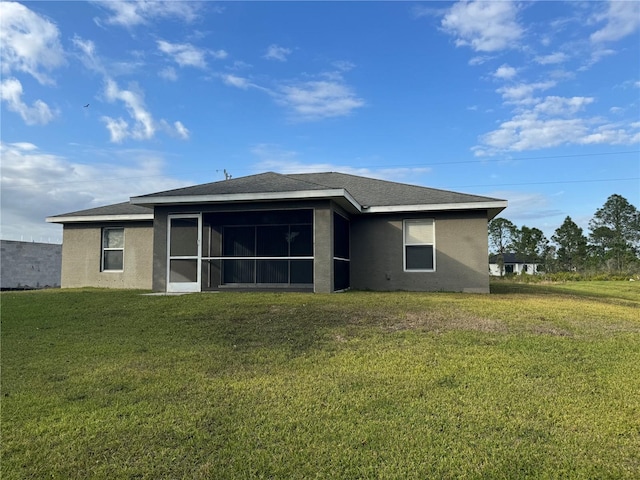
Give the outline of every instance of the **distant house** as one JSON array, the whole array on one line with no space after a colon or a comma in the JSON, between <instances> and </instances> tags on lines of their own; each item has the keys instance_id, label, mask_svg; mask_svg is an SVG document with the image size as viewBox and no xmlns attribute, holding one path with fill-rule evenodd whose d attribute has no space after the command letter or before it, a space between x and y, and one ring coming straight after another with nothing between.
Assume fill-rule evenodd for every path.
<instances>
[{"instance_id":1,"label":"distant house","mask_svg":"<svg viewBox=\"0 0 640 480\"><path fill-rule=\"evenodd\" d=\"M56 287L61 287L61 270L62 244L52 244L4 240L0 240L0 286L1 290L14 289L30 289Z\"/></svg>"},{"instance_id":2,"label":"distant house","mask_svg":"<svg viewBox=\"0 0 640 480\"><path fill-rule=\"evenodd\" d=\"M518 275L523 274L528 274L532 275L538 273L539 267L538 263L531 262L524 259L514 253L505 253L504 256L503 271L501 271L498 261L498 255L491 255L489 262L489 270L491 276L503 276L507 274L514 274Z\"/></svg>"},{"instance_id":3,"label":"distant house","mask_svg":"<svg viewBox=\"0 0 640 480\"><path fill-rule=\"evenodd\" d=\"M489 292L486 251L488 246L487 222L508 206L503 200L337 173L281 174L269 172L255 175L134 197L128 202L49 217L46 221L63 224L62 287L88 286L149 289L161 292L189 292L249 289L292 290L327 293L346 289Z\"/></svg>"}]
</instances>

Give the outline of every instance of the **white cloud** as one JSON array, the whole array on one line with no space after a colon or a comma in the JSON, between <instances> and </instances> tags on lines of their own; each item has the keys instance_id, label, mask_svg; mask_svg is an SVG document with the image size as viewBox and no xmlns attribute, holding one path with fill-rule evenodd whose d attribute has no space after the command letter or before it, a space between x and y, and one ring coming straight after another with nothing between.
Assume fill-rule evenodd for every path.
<instances>
[{"instance_id":1,"label":"white cloud","mask_svg":"<svg viewBox=\"0 0 640 480\"><path fill-rule=\"evenodd\" d=\"M586 145L595 144L628 145L640 143L640 125L636 124L632 124L628 126L611 124L597 126L590 134L578 139L578 143Z\"/></svg>"},{"instance_id":2,"label":"white cloud","mask_svg":"<svg viewBox=\"0 0 640 480\"><path fill-rule=\"evenodd\" d=\"M562 63L568 60L568 55L562 52L556 52L546 55L540 56L536 56L535 59L536 63L543 65L555 64Z\"/></svg>"},{"instance_id":3,"label":"white cloud","mask_svg":"<svg viewBox=\"0 0 640 480\"><path fill-rule=\"evenodd\" d=\"M140 60L144 55L142 52L133 50L128 53L136 59L133 61L111 61L103 59L98 55L97 50L93 41L83 39L76 34L72 40L73 44L77 51L77 56L86 68L93 73L97 73L103 76L114 77L120 75L130 75L139 71L145 64Z\"/></svg>"},{"instance_id":4,"label":"white cloud","mask_svg":"<svg viewBox=\"0 0 640 480\"><path fill-rule=\"evenodd\" d=\"M72 41L75 47L81 52L80 59L86 68L90 71L104 75L106 75L106 71L101 60L97 54L94 42L90 40L85 40L80 37L75 35Z\"/></svg>"},{"instance_id":5,"label":"white cloud","mask_svg":"<svg viewBox=\"0 0 640 480\"><path fill-rule=\"evenodd\" d=\"M511 79L517 75L517 70L514 68L506 64L504 64L497 69L494 73L493 77L506 80Z\"/></svg>"},{"instance_id":6,"label":"white cloud","mask_svg":"<svg viewBox=\"0 0 640 480\"><path fill-rule=\"evenodd\" d=\"M220 50L211 51L209 52L214 58L215 59L219 60L224 59L228 57L228 52L227 52L224 50L220 49Z\"/></svg>"},{"instance_id":7,"label":"white cloud","mask_svg":"<svg viewBox=\"0 0 640 480\"><path fill-rule=\"evenodd\" d=\"M110 133L110 140L115 143L120 143L129 138L137 140L145 140L153 138L159 126L170 134L186 140L189 136L189 130L179 121L173 123L173 128L166 120L155 121L152 115L147 109L144 100L144 95L133 83L128 90L121 89L113 79L105 78L104 98L110 102L119 101L123 103L133 123L132 125L121 117L116 119L104 115L102 119Z\"/></svg>"},{"instance_id":8,"label":"white cloud","mask_svg":"<svg viewBox=\"0 0 640 480\"><path fill-rule=\"evenodd\" d=\"M254 165L256 172L273 171L284 174L324 172L338 172L386 180L401 181L415 180L415 176L429 173L431 169L426 167L414 168L393 168L375 169L363 167L355 167L324 162L316 163L300 160L298 152L283 149L276 145L268 144L258 144L251 148L251 153L258 158L258 162Z\"/></svg>"},{"instance_id":9,"label":"white cloud","mask_svg":"<svg viewBox=\"0 0 640 480\"><path fill-rule=\"evenodd\" d=\"M173 44L163 40L158 40L157 43L159 50L171 57L180 67L184 67L188 66L198 68L205 69L207 66L205 58L205 51L190 44Z\"/></svg>"},{"instance_id":10,"label":"white cloud","mask_svg":"<svg viewBox=\"0 0 640 480\"><path fill-rule=\"evenodd\" d=\"M516 85L505 87L501 87L496 91L502 95L504 101L508 103L519 104L530 104L536 101L533 97L534 93L539 90L541 91L546 90L555 86L557 82L551 81L545 81L547 82L525 83L521 83Z\"/></svg>"},{"instance_id":11,"label":"white cloud","mask_svg":"<svg viewBox=\"0 0 640 480\"><path fill-rule=\"evenodd\" d=\"M50 21L40 16L21 4L13 2L0 2L0 41L2 45L0 57L1 71L4 76L17 72L22 72L31 75L42 84L50 84L54 83L47 72L65 64L64 52L59 39L60 34L56 25Z\"/></svg>"},{"instance_id":12,"label":"white cloud","mask_svg":"<svg viewBox=\"0 0 640 480\"><path fill-rule=\"evenodd\" d=\"M605 48L599 45L591 52L590 56L584 65L580 66L577 70L581 72L586 71L596 64L603 58L617 54L616 50Z\"/></svg>"},{"instance_id":13,"label":"white cloud","mask_svg":"<svg viewBox=\"0 0 640 480\"><path fill-rule=\"evenodd\" d=\"M105 122L106 126L110 133L110 138L111 142L116 143L120 143L130 136L128 129L128 124L125 120L121 118L115 119L107 116L103 116L102 119Z\"/></svg>"},{"instance_id":14,"label":"white cloud","mask_svg":"<svg viewBox=\"0 0 640 480\"><path fill-rule=\"evenodd\" d=\"M133 123L131 124L121 117L115 118L105 115L101 117L110 135L111 142L120 143L129 138L137 140L147 140L153 138L159 125L162 129L170 134L183 139L188 138L188 130L179 122L174 122L173 127L167 122L161 119L159 123L154 120L153 116L146 106L142 90L133 82L128 89L121 89L110 73L112 68L105 67L102 60L98 55L94 43L90 40L85 40L75 35L72 42L81 53L80 57L86 68L103 76L104 82L103 98L109 103L122 102ZM166 67L157 74L168 81L177 81L177 75L173 67ZM173 46L167 43L169 49ZM182 52L178 51L178 55Z\"/></svg>"},{"instance_id":15,"label":"white cloud","mask_svg":"<svg viewBox=\"0 0 640 480\"><path fill-rule=\"evenodd\" d=\"M523 29L518 23L517 18L518 8L516 4L511 2L459 1L451 7L440 23L444 31L455 37L456 46L470 46L473 50L481 52L492 52L515 47L523 33Z\"/></svg>"},{"instance_id":16,"label":"white cloud","mask_svg":"<svg viewBox=\"0 0 640 480\"><path fill-rule=\"evenodd\" d=\"M480 139L482 146L473 148L477 156L481 156L494 154L509 151L522 151L553 147L574 142L576 138L583 137L588 131L583 121L579 119L541 119L534 113L529 112L512 117L512 119L502 123L499 128L482 136Z\"/></svg>"},{"instance_id":17,"label":"white cloud","mask_svg":"<svg viewBox=\"0 0 640 480\"><path fill-rule=\"evenodd\" d=\"M270 60L277 60L283 62L287 61L287 56L291 54L291 49L279 46L275 44L273 44L268 47L267 51L263 57Z\"/></svg>"},{"instance_id":18,"label":"white cloud","mask_svg":"<svg viewBox=\"0 0 640 480\"><path fill-rule=\"evenodd\" d=\"M171 136L179 138L183 140L188 140L190 137L190 132L180 121L176 121L171 124L163 119L158 122L158 127L166 133Z\"/></svg>"},{"instance_id":19,"label":"white cloud","mask_svg":"<svg viewBox=\"0 0 640 480\"><path fill-rule=\"evenodd\" d=\"M341 81L335 80L331 81L310 81L281 87L278 101L292 112L296 119L306 121L349 115L356 109L364 106L365 102L354 93L351 88Z\"/></svg>"},{"instance_id":20,"label":"white cloud","mask_svg":"<svg viewBox=\"0 0 640 480\"><path fill-rule=\"evenodd\" d=\"M135 139L149 139L153 137L155 132L153 117L146 108L144 101L143 95L140 91L126 90L120 89L116 82L111 79L107 79L104 92L106 100L110 102L114 102L118 100L123 102L130 116L134 121L134 125L132 130L126 132L126 136L130 136ZM119 136L117 137L120 141L125 137L122 137L122 128L126 123L119 119L117 129ZM112 141L119 141L114 139L113 130L109 128L112 134Z\"/></svg>"},{"instance_id":21,"label":"white cloud","mask_svg":"<svg viewBox=\"0 0 640 480\"><path fill-rule=\"evenodd\" d=\"M249 88L256 89L263 92L273 96L274 95L273 91L268 88L264 87L252 82L250 79L236 75L232 74L218 74L217 76L221 79L224 84L229 86L243 90L248 90Z\"/></svg>"},{"instance_id":22,"label":"white cloud","mask_svg":"<svg viewBox=\"0 0 640 480\"><path fill-rule=\"evenodd\" d=\"M347 72L355 68L356 66L357 65L352 62L343 60L339 60L332 63L332 65L336 68L341 72Z\"/></svg>"},{"instance_id":23,"label":"white cloud","mask_svg":"<svg viewBox=\"0 0 640 480\"><path fill-rule=\"evenodd\" d=\"M596 21L605 21L606 25L601 29L595 32L591 36L591 41L595 43L610 42L618 40L633 33L640 28L640 2L636 1L630 1L610 0L606 11L596 16Z\"/></svg>"},{"instance_id":24,"label":"white cloud","mask_svg":"<svg viewBox=\"0 0 640 480\"><path fill-rule=\"evenodd\" d=\"M92 162L101 157L110 158L109 162L85 164L72 161L64 157L40 151L35 145L27 142L19 142L11 144L0 143L0 153L2 157L0 192L2 196L2 212L0 229L3 238L19 240L22 236L25 240L46 241L61 241L61 226L45 224L45 217L125 201L132 196L184 186L189 183L167 177L164 173L165 162L161 153L144 150L121 150L77 152L79 157L83 154L92 157Z\"/></svg>"},{"instance_id":25,"label":"white cloud","mask_svg":"<svg viewBox=\"0 0 640 480\"><path fill-rule=\"evenodd\" d=\"M177 81L178 77L176 70L172 67L166 67L159 72L158 75L162 78L169 81Z\"/></svg>"},{"instance_id":26,"label":"white cloud","mask_svg":"<svg viewBox=\"0 0 640 480\"><path fill-rule=\"evenodd\" d=\"M534 110L536 113L556 116L573 116L595 100L591 97L570 97L572 98L553 96L549 96L535 105Z\"/></svg>"},{"instance_id":27,"label":"white cloud","mask_svg":"<svg viewBox=\"0 0 640 480\"><path fill-rule=\"evenodd\" d=\"M23 88L21 82L15 78L9 78L0 82L0 99L7 104L8 109L19 114L27 125L46 124L53 120L54 116L49 107L46 103L39 99L33 102L32 106L29 106L22 101Z\"/></svg>"},{"instance_id":28,"label":"white cloud","mask_svg":"<svg viewBox=\"0 0 640 480\"><path fill-rule=\"evenodd\" d=\"M252 65L240 60L235 60L231 65L227 65L224 67L228 70L235 71L246 70L252 68Z\"/></svg>"},{"instance_id":29,"label":"white cloud","mask_svg":"<svg viewBox=\"0 0 640 480\"><path fill-rule=\"evenodd\" d=\"M248 79L231 74L225 74L227 75L222 75L222 79L225 84L231 86L241 89L245 90L252 86L252 83Z\"/></svg>"},{"instance_id":30,"label":"white cloud","mask_svg":"<svg viewBox=\"0 0 640 480\"><path fill-rule=\"evenodd\" d=\"M551 96L539 101L527 110L516 114L511 119L500 124L498 128L479 137L480 144L472 148L476 156L489 156L507 152L518 152L567 145L586 145L595 144L628 145L640 143L640 124L611 124L599 118L580 118L575 115L595 100L590 97L576 97L568 98Z\"/></svg>"},{"instance_id":31,"label":"white cloud","mask_svg":"<svg viewBox=\"0 0 640 480\"><path fill-rule=\"evenodd\" d=\"M476 66L481 65L491 60L493 57L482 55L480 56L476 56L471 58L467 63L471 66Z\"/></svg>"},{"instance_id":32,"label":"white cloud","mask_svg":"<svg viewBox=\"0 0 640 480\"><path fill-rule=\"evenodd\" d=\"M280 105L285 107L289 112L292 120L301 121L314 121L333 117L346 116L352 113L355 109L363 107L365 103L345 82L340 72L325 72L318 75L321 80L313 80L291 83L280 83L270 88L257 85L247 78L231 74L223 74L217 75L225 84L243 90L251 88L259 90L269 95Z\"/></svg>"},{"instance_id":33,"label":"white cloud","mask_svg":"<svg viewBox=\"0 0 640 480\"><path fill-rule=\"evenodd\" d=\"M189 138L190 134L189 130L179 121L175 121L174 124L175 131L176 131L179 137L185 140Z\"/></svg>"},{"instance_id":34,"label":"white cloud","mask_svg":"<svg viewBox=\"0 0 640 480\"><path fill-rule=\"evenodd\" d=\"M111 14L106 18L107 23L127 27L134 27L138 25L148 24L151 20L161 18L167 18L190 22L198 18L198 14L200 7L200 2L178 1L153 1L141 0L127 1L121 0L117 1L107 0L93 2L105 8Z\"/></svg>"}]
</instances>

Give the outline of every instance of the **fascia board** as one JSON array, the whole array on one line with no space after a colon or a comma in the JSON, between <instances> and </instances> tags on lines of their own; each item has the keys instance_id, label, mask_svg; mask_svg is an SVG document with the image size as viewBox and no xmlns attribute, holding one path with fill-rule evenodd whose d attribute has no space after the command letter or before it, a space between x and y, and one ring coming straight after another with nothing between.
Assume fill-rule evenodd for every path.
<instances>
[{"instance_id":1,"label":"fascia board","mask_svg":"<svg viewBox=\"0 0 640 480\"><path fill-rule=\"evenodd\" d=\"M402 205L386 206L373 206L363 209L363 213L369 213L373 214L380 213L415 212L458 210L474 210L505 209L508 205L508 201L492 201L488 202L477 202L457 203L435 204Z\"/></svg>"},{"instance_id":2,"label":"fascia board","mask_svg":"<svg viewBox=\"0 0 640 480\"><path fill-rule=\"evenodd\" d=\"M263 201L294 200L306 199L306 200L344 197L357 210L361 212L362 208L354 198L344 189L328 189L324 190L297 191L285 192L272 192L250 193L207 195L166 196L148 197L131 197L130 204L141 205L191 204L214 203L253 202Z\"/></svg>"},{"instance_id":3,"label":"fascia board","mask_svg":"<svg viewBox=\"0 0 640 480\"><path fill-rule=\"evenodd\" d=\"M117 215L113 215L97 215L75 216L58 216L48 217L45 219L47 223L70 223L93 222L116 221L154 221L154 214L125 214Z\"/></svg>"}]
</instances>

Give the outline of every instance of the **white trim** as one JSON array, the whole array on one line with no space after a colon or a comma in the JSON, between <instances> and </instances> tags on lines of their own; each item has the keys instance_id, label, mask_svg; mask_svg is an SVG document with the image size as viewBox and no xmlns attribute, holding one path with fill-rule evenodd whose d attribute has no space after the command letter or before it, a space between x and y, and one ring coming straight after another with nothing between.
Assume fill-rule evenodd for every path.
<instances>
[{"instance_id":1,"label":"white trim","mask_svg":"<svg viewBox=\"0 0 640 480\"><path fill-rule=\"evenodd\" d=\"M481 210L497 208L505 208L508 206L508 202L504 201L494 201L490 202L477 202L457 203L435 204L402 205L384 206L374 206L368 207L363 210L363 213L382 213L405 212L425 212L451 210Z\"/></svg>"},{"instance_id":2,"label":"white trim","mask_svg":"<svg viewBox=\"0 0 640 480\"><path fill-rule=\"evenodd\" d=\"M404 219L402 232L403 240L403 271L407 273L418 273L423 272L431 273L436 272L436 223L434 218L417 218L413 219ZM408 269L406 263L406 246L432 246L433 252L433 269ZM433 241L430 243L406 243L406 226L407 222L424 222L427 221L431 221L433 232Z\"/></svg>"},{"instance_id":3,"label":"white trim","mask_svg":"<svg viewBox=\"0 0 640 480\"><path fill-rule=\"evenodd\" d=\"M71 216L58 216L48 217L45 219L47 223L64 223L87 222L118 221L153 221L154 217L153 212L149 214L124 214L102 215Z\"/></svg>"},{"instance_id":4,"label":"white trim","mask_svg":"<svg viewBox=\"0 0 640 480\"><path fill-rule=\"evenodd\" d=\"M344 189L326 189L324 190L294 191L286 192L269 192L226 194L196 195L187 195L165 196L149 197L145 196L131 197L130 203L136 205L180 204L222 203L229 202L286 200L299 199L323 199L339 197L344 197L355 209L361 212L363 207Z\"/></svg>"}]
</instances>

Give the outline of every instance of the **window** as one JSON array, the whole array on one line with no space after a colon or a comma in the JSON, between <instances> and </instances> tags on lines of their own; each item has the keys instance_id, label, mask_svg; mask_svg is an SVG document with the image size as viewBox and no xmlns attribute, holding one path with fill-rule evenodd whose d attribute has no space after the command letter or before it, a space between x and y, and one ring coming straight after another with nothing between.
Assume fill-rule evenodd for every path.
<instances>
[{"instance_id":1,"label":"window","mask_svg":"<svg viewBox=\"0 0 640 480\"><path fill-rule=\"evenodd\" d=\"M124 240L124 228L104 228L102 236L102 271L123 271Z\"/></svg>"},{"instance_id":2,"label":"window","mask_svg":"<svg viewBox=\"0 0 640 480\"><path fill-rule=\"evenodd\" d=\"M403 225L404 229L404 253L405 271L435 271L435 250L434 219L420 219L418 220L405 220Z\"/></svg>"}]
</instances>

